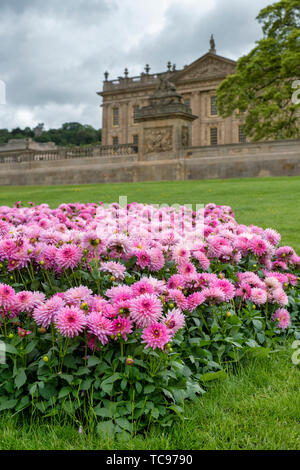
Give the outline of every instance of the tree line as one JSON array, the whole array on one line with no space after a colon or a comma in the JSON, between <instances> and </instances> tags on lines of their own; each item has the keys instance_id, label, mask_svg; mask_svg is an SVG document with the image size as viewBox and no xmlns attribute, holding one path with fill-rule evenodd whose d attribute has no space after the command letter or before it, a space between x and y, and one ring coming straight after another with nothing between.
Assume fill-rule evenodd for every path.
<instances>
[{"instance_id":1,"label":"tree line","mask_svg":"<svg viewBox=\"0 0 300 470\"><path fill-rule=\"evenodd\" d=\"M72 146L93 145L101 143L101 129L95 129L89 125L85 125L75 122L68 123L64 123L60 128L45 130L44 128L44 124L40 124L34 128L26 127L22 129L18 127L10 131L7 129L0 129L0 143L6 143L12 139L20 139L31 138L35 141L40 143L47 142L53 142L59 146Z\"/></svg>"}]
</instances>

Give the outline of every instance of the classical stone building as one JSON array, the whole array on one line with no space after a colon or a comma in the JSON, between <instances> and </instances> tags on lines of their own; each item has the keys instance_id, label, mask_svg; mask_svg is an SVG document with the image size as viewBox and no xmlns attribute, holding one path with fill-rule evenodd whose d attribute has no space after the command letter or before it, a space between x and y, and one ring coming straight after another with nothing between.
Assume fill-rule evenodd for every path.
<instances>
[{"instance_id":1,"label":"classical stone building","mask_svg":"<svg viewBox=\"0 0 300 470\"><path fill-rule=\"evenodd\" d=\"M123 76L115 80L108 80L108 72L105 72L105 80L103 84L103 91L97 93L103 98L102 137L102 145L138 144L139 134L139 110L149 104L149 99L157 87L161 79L165 79L175 85L177 93L181 95L184 103L191 109L191 113L196 116L192 124L192 146L199 146L240 143L247 141L243 132L243 122L232 116L225 119L219 116L215 101L217 88L227 75L234 73L236 62L216 54L215 43L212 35L210 42L210 50L200 58L180 70L176 70L176 66L168 62L166 71L151 75L148 63L140 76L130 77L126 68Z\"/></svg>"}]
</instances>

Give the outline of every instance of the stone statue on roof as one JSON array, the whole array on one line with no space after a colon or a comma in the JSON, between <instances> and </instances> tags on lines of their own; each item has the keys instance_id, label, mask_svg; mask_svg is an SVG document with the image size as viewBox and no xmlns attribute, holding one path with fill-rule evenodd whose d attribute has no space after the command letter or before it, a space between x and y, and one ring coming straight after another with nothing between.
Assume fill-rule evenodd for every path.
<instances>
[{"instance_id":1,"label":"stone statue on roof","mask_svg":"<svg viewBox=\"0 0 300 470\"><path fill-rule=\"evenodd\" d=\"M214 34L211 34L210 43L210 52L215 53L216 53L216 48L215 41L213 35Z\"/></svg>"}]
</instances>

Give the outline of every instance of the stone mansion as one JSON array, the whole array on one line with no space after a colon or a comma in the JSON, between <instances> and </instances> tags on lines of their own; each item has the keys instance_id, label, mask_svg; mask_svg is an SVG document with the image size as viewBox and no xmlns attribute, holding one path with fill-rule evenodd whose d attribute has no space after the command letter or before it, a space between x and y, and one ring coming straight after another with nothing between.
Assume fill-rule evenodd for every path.
<instances>
[{"instance_id":1,"label":"stone mansion","mask_svg":"<svg viewBox=\"0 0 300 470\"><path fill-rule=\"evenodd\" d=\"M235 72L236 61L217 55L213 35L210 40L210 48L207 53L182 69L177 71L175 64L167 63L167 71L155 74L150 73L150 68L148 63L140 76L130 77L126 68L123 76L115 80L108 80L108 72L105 72L105 80L103 84L103 91L96 93L103 98L102 105L103 109L102 124L102 145L138 144L139 129L138 114L141 108L148 105L149 98L153 93L161 79L166 79L175 85L177 93L181 95L184 103L190 107L192 113L196 118L192 124L192 146L205 146L222 144L245 143L246 139L243 130L243 123L234 116L223 118L219 116L216 104L216 89L226 76Z\"/></svg>"}]
</instances>

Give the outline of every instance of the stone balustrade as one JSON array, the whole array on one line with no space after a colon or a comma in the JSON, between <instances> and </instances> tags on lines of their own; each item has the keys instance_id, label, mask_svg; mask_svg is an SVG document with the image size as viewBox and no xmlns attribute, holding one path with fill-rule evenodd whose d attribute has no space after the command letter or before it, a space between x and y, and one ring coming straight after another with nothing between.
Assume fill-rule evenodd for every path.
<instances>
[{"instance_id":1,"label":"stone balustrade","mask_svg":"<svg viewBox=\"0 0 300 470\"><path fill-rule=\"evenodd\" d=\"M138 153L138 146L131 144L120 144L116 146L112 145L88 147L68 148L63 148L45 151L20 149L12 150L8 152L0 152L0 164L42 161L47 161L73 159L89 157L114 156L130 155Z\"/></svg>"}]
</instances>

